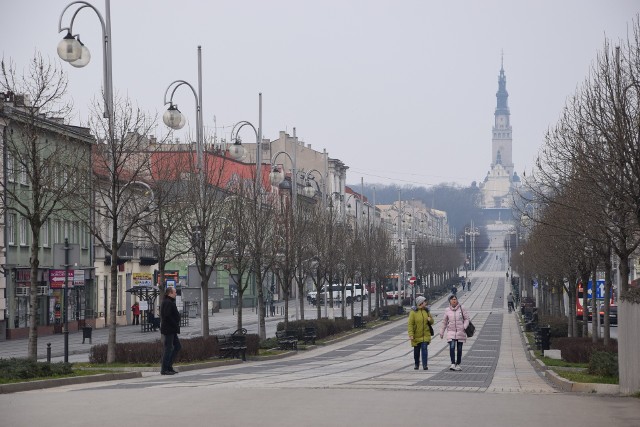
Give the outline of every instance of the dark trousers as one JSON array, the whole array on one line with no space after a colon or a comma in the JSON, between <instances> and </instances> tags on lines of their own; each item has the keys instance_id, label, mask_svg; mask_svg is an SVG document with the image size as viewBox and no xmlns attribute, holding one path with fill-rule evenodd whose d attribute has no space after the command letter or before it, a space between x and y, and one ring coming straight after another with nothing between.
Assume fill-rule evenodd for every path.
<instances>
[{"instance_id":1,"label":"dark trousers","mask_svg":"<svg viewBox=\"0 0 640 427\"><path fill-rule=\"evenodd\" d=\"M418 343L418 345L414 347L414 361L416 366L419 366L420 358L420 354L422 354L423 367L427 367L428 363L427 364L428 358L428 344L430 343L424 342L420 343Z\"/></svg>"},{"instance_id":2,"label":"dark trousers","mask_svg":"<svg viewBox=\"0 0 640 427\"><path fill-rule=\"evenodd\" d=\"M462 352L463 342L456 340L451 340L449 343L451 364L455 364L460 365L461 363ZM456 347L457 349L457 356L456 353Z\"/></svg>"},{"instance_id":3,"label":"dark trousers","mask_svg":"<svg viewBox=\"0 0 640 427\"><path fill-rule=\"evenodd\" d=\"M161 372L165 372L173 370L173 362L177 354L181 350L181 345L177 334L162 334L164 351L163 354Z\"/></svg>"},{"instance_id":4,"label":"dark trousers","mask_svg":"<svg viewBox=\"0 0 640 427\"><path fill-rule=\"evenodd\" d=\"M140 315L138 314L139 315L134 314L133 317L133 325L139 325L139 319Z\"/></svg>"}]
</instances>

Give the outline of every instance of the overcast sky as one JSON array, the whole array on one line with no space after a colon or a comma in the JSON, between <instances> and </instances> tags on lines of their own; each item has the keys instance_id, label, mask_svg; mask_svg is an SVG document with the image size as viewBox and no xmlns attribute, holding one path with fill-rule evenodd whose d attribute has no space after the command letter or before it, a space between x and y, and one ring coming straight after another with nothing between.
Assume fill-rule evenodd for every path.
<instances>
[{"instance_id":1,"label":"overcast sky","mask_svg":"<svg viewBox=\"0 0 640 427\"><path fill-rule=\"evenodd\" d=\"M585 77L606 36L614 41L625 37L640 7L638 0L460 0L456 1L362 0L229 0L221 1L111 0L114 88L119 95L129 97L143 109L154 114L164 112L163 95L170 82L180 78L197 86L197 45L203 48L203 109L206 131L213 133L215 114L219 137L229 134L231 125L243 119L258 124L258 93L263 92L263 135L274 140L281 129L291 134L295 126L299 138L349 165L348 182L410 184L428 187L446 181L463 185L484 180L491 163L491 135L502 50L513 130L513 159L517 173L530 169L547 128L555 123L565 102ZM37 51L57 61L56 46L64 34L58 34L58 18L69 0L0 0L0 53L22 68ZM101 26L95 13L85 8L77 17L74 29L92 53L92 63L80 70L64 64L77 114L75 125L86 119L91 100L100 94L102 82ZM175 95L181 110L195 123L194 97L185 87ZM91 2L105 16L104 0ZM62 25L67 26L71 15L68 11ZM243 139L254 140L249 129ZM160 123L158 136L167 129Z\"/></svg>"}]
</instances>

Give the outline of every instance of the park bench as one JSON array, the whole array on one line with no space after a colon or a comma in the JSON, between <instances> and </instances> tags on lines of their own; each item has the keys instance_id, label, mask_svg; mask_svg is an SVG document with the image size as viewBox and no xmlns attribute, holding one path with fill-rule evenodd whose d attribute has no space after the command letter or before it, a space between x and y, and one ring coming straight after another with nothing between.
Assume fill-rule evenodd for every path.
<instances>
[{"instance_id":1,"label":"park bench","mask_svg":"<svg viewBox=\"0 0 640 427\"><path fill-rule=\"evenodd\" d=\"M231 334L225 335L220 335L216 336L220 350L219 357L224 358L237 358L246 361L246 352L247 348L246 343L246 329L242 328Z\"/></svg>"},{"instance_id":2,"label":"park bench","mask_svg":"<svg viewBox=\"0 0 640 427\"><path fill-rule=\"evenodd\" d=\"M288 331L280 330L282 331L276 331L276 337L278 344L279 348L283 350L297 350L297 336L291 336Z\"/></svg>"},{"instance_id":3,"label":"park bench","mask_svg":"<svg viewBox=\"0 0 640 427\"><path fill-rule=\"evenodd\" d=\"M317 336L316 333L316 328L314 327L306 327L305 326L304 331L302 338L303 343L306 344L310 343L315 345L315 341Z\"/></svg>"}]
</instances>

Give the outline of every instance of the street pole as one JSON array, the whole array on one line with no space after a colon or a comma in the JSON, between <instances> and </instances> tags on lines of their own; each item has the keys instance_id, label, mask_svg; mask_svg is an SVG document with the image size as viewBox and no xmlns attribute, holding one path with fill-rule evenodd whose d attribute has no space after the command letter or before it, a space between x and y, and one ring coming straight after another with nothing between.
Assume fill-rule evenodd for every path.
<instances>
[{"instance_id":1,"label":"street pole","mask_svg":"<svg viewBox=\"0 0 640 427\"><path fill-rule=\"evenodd\" d=\"M69 348L68 345L68 337L69 333L68 326L68 291L69 261L69 241L66 236L64 241L65 259L65 278L64 285L63 308L63 323L64 345L64 363L68 363Z\"/></svg>"}]
</instances>

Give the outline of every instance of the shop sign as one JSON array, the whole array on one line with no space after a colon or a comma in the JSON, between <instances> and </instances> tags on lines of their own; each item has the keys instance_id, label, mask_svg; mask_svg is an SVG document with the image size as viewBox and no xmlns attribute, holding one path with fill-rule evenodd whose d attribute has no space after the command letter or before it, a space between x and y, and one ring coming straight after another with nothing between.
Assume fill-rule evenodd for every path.
<instances>
[{"instance_id":1,"label":"shop sign","mask_svg":"<svg viewBox=\"0 0 640 427\"><path fill-rule=\"evenodd\" d=\"M151 287L153 283L153 274L151 273L132 273L132 277L133 285L136 286L144 286Z\"/></svg>"},{"instance_id":2,"label":"shop sign","mask_svg":"<svg viewBox=\"0 0 640 427\"><path fill-rule=\"evenodd\" d=\"M50 269L49 272L49 281L51 289L59 289L64 288L65 280L65 271L63 268L62 270ZM74 286L74 270L68 270L68 287L71 288Z\"/></svg>"}]
</instances>

